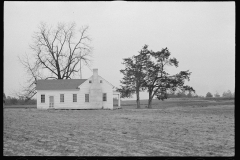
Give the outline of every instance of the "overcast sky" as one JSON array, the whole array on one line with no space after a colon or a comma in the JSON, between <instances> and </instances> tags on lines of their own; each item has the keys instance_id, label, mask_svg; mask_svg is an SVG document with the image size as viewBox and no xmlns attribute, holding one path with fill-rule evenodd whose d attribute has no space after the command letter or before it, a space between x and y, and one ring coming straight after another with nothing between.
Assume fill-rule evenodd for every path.
<instances>
[{"instance_id":1,"label":"overcast sky","mask_svg":"<svg viewBox=\"0 0 240 160\"><path fill-rule=\"evenodd\" d=\"M28 45L32 43L32 36L41 22L45 22L50 25L56 26L58 22L64 22L68 23L75 22L78 28L85 25L89 25L89 31L92 41L94 60L91 68L98 68L99 75L106 79L115 86L118 87L123 76L119 70L124 68L123 59L137 54L145 44L149 45L149 49L155 51L159 51L163 48L167 47L171 53L171 56L179 59L179 68L167 70L173 74L183 70L190 70L192 73L190 80L187 84L193 87L198 95L206 95L207 92L216 93L216 91L221 94L229 89L233 92L235 88L235 2L4 2L4 93L8 96L21 89L21 85L25 85L27 78L25 70L18 60L17 56L21 56L26 53L32 53ZM83 67L83 78L88 78L93 74L87 67ZM147 93L143 93L139 95L141 99L148 99Z\"/></svg>"}]
</instances>

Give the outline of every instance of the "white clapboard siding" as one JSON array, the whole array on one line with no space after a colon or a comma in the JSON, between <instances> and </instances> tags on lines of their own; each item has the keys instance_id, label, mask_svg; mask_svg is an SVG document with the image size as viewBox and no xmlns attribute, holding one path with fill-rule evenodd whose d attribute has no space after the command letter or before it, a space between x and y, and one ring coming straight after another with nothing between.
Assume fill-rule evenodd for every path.
<instances>
[{"instance_id":1,"label":"white clapboard siding","mask_svg":"<svg viewBox=\"0 0 240 160\"><path fill-rule=\"evenodd\" d=\"M113 86L107 81L100 76L99 75L99 80L102 80L102 83L100 83L102 87L102 93L107 93L107 101L103 101L103 106L104 108L113 109Z\"/></svg>"},{"instance_id":2,"label":"white clapboard siding","mask_svg":"<svg viewBox=\"0 0 240 160\"><path fill-rule=\"evenodd\" d=\"M89 83L89 80L93 80L91 76L90 78L80 85L80 89L72 90L38 90L37 93L37 108L40 109L48 109L49 107L49 96L54 96L54 108L57 109L93 109L95 108L90 105L90 102L85 102L85 94L89 94L90 92L90 88L92 83ZM110 83L105 80L100 76L99 77L99 85L100 85L102 89L102 93L107 93L107 101L103 101L103 108L106 109L113 109L113 87ZM41 95L44 94L45 96L45 103L41 103ZM64 102L60 102L60 94L64 94ZM77 94L77 102L73 102L73 94ZM100 83L100 80L102 80L102 83ZM91 99L88 100L91 101Z\"/></svg>"},{"instance_id":3,"label":"white clapboard siding","mask_svg":"<svg viewBox=\"0 0 240 160\"><path fill-rule=\"evenodd\" d=\"M54 96L54 108L70 108L74 109L75 108L79 108L79 102L78 104L79 96L79 91L77 90L68 90L60 91L54 90L56 91L50 90L46 90L42 91L38 91L37 100L37 108L42 109L48 109L49 107L49 96ZM45 103L41 103L41 94L45 94ZM60 94L64 94L64 102L60 102ZM77 94L77 102L73 102L73 94Z\"/></svg>"},{"instance_id":4,"label":"white clapboard siding","mask_svg":"<svg viewBox=\"0 0 240 160\"><path fill-rule=\"evenodd\" d=\"M98 78L99 82L99 86L100 85L102 89L102 93L107 93L107 101L103 101L103 108L106 109L113 109L113 86L108 82L100 76ZM83 83L80 87L80 93L85 93L81 95L83 95L84 102L85 100L85 94L89 94L90 92L90 88L92 83L89 83L89 80L92 80L92 77L91 77ZM87 107L92 108L90 105ZM102 83L100 83L100 80L102 80ZM83 102L82 100L80 103ZM90 100L91 102L91 99Z\"/></svg>"}]
</instances>

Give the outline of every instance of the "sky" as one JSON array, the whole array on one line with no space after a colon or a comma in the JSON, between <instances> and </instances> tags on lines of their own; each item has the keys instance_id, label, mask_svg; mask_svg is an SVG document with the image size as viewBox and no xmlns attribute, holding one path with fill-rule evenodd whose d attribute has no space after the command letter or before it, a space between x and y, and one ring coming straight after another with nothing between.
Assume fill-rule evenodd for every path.
<instances>
[{"instance_id":1,"label":"sky","mask_svg":"<svg viewBox=\"0 0 240 160\"><path fill-rule=\"evenodd\" d=\"M50 25L55 26L60 22L68 23L75 22L77 28L87 25L89 26L88 35L92 38L91 45L93 48L93 60L91 68L97 68L99 75L108 81L116 87L120 87L120 81L123 77L119 70L124 69L123 58L127 58L137 54L146 43L149 47L148 48L154 51L159 51L163 48L167 47L171 53L171 57L175 57L179 62L179 67L175 68L166 68L170 74L175 74L181 71L189 70L192 73L190 79L185 84L192 86L196 91L197 95L205 96L208 91L214 94L217 92L221 95L225 91L229 90L235 92L235 25L235 2L123 2L58 2L4 2L4 3L4 91L7 96L12 96L27 84L27 74L18 58L26 54L34 54L29 46L33 41L32 37L34 32L38 31L38 27L42 21ZM88 67L83 67L83 78L86 79L92 75L92 71ZM148 93L144 92L140 94L140 99L148 99ZM135 99L135 95L133 97L129 99Z\"/></svg>"}]
</instances>

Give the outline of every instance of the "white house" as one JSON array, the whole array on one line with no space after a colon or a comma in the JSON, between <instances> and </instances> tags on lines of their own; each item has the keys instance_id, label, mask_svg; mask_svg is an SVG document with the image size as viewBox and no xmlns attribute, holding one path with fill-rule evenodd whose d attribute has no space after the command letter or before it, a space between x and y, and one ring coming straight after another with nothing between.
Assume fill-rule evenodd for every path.
<instances>
[{"instance_id":1,"label":"white house","mask_svg":"<svg viewBox=\"0 0 240 160\"><path fill-rule=\"evenodd\" d=\"M47 109L51 108L60 109L113 109L113 95L118 95L118 107L120 107L120 93L113 90L115 87L107 81L98 75L98 69L93 69L93 74L90 78L86 79L72 79L50 80L38 80L36 88L37 92L37 109Z\"/></svg>"}]
</instances>

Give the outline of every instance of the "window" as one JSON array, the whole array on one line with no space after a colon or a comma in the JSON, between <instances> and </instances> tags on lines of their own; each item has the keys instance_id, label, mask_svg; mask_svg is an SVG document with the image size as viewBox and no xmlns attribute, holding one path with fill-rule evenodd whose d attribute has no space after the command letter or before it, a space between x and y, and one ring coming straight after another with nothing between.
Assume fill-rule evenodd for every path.
<instances>
[{"instance_id":1,"label":"window","mask_svg":"<svg viewBox=\"0 0 240 160\"><path fill-rule=\"evenodd\" d=\"M73 102L77 102L77 94L73 94Z\"/></svg>"},{"instance_id":2,"label":"window","mask_svg":"<svg viewBox=\"0 0 240 160\"><path fill-rule=\"evenodd\" d=\"M102 80L100 80L100 83L102 83Z\"/></svg>"},{"instance_id":3,"label":"window","mask_svg":"<svg viewBox=\"0 0 240 160\"><path fill-rule=\"evenodd\" d=\"M107 101L107 93L103 93L103 101Z\"/></svg>"},{"instance_id":4,"label":"window","mask_svg":"<svg viewBox=\"0 0 240 160\"><path fill-rule=\"evenodd\" d=\"M41 103L45 103L45 95L43 95L45 94L41 95Z\"/></svg>"},{"instance_id":5,"label":"window","mask_svg":"<svg viewBox=\"0 0 240 160\"><path fill-rule=\"evenodd\" d=\"M60 102L64 102L64 94L60 94Z\"/></svg>"},{"instance_id":6,"label":"window","mask_svg":"<svg viewBox=\"0 0 240 160\"><path fill-rule=\"evenodd\" d=\"M90 81L89 79L89 83L92 83L91 79Z\"/></svg>"},{"instance_id":7,"label":"window","mask_svg":"<svg viewBox=\"0 0 240 160\"><path fill-rule=\"evenodd\" d=\"M85 94L85 102L89 102L89 94Z\"/></svg>"}]
</instances>

